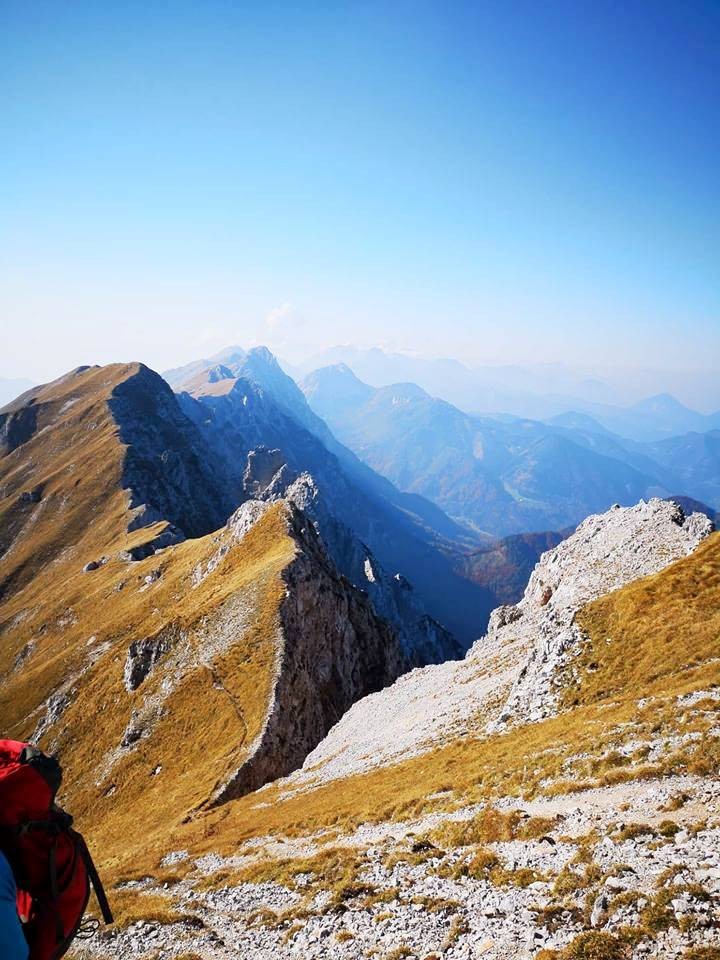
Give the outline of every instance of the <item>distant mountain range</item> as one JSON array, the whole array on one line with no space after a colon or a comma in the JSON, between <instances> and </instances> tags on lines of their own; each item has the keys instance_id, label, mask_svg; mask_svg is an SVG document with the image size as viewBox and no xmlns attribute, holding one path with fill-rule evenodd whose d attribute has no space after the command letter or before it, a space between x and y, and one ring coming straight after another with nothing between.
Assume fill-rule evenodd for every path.
<instances>
[{"instance_id":1,"label":"distant mountain range","mask_svg":"<svg viewBox=\"0 0 720 960\"><path fill-rule=\"evenodd\" d=\"M33 388L0 411L0 726L10 734L59 756L68 772L62 794L96 849L118 923L116 933L89 946L88 959L215 954L226 942L252 956L357 958L383 947L385 957L416 956L470 956L489 941L495 957L551 943L558 958L627 957L625 931L648 960L668 956L667 941L644 925L655 917L685 920L671 946L703 960L716 932L709 919L720 889L713 869L718 844L717 737L720 536L687 498L674 505L656 499L590 517L574 531L521 533L490 543L472 536L422 497L401 492L342 446L267 350L255 349L176 374L175 389L142 363L77 368L52 383ZM567 478L604 485L600 464L618 464L635 477L653 459L610 434L510 418L484 423L410 385L376 390L339 371L349 389L337 392L336 371L314 377L315 400L332 387L346 420L365 414L376 444L389 433L427 471L437 455L436 421L447 431L451 454L442 463L456 496L469 461L463 430L480 465L501 467L517 491L533 483L555 509ZM485 618L489 625L463 658L444 622L468 633ZM621 891L623 927L611 926L607 899ZM578 839L602 865L591 871L567 837ZM675 879L679 856L688 881L661 890L657 877ZM487 618L484 605L490 596L501 603ZM626 449L627 465L608 455Z\"/></svg>"},{"instance_id":2,"label":"distant mountain range","mask_svg":"<svg viewBox=\"0 0 720 960\"><path fill-rule=\"evenodd\" d=\"M399 488L428 497L459 522L465 522L477 531L498 536L533 531L559 530L573 526L590 513L605 511L612 503L631 504L642 498L680 494L694 497L716 508L720 501L720 431L692 433L648 443L626 440L584 414L566 414L549 423L510 416L487 417L468 414L448 402L432 397L416 384L403 383L377 388L362 382L346 364L340 364L314 371L301 383L309 403L343 442ZM675 411L676 404L646 402L640 409Z\"/></svg>"},{"instance_id":3,"label":"distant mountain range","mask_svg":"<svg viewBox=\"0 0 720 960\"><path fill-rule=\"evenodd\" d=\"M321 367L345 364L365 383L378 387L409 382L415 383L432 396L442 398L469 413L506 414L522 418L550 420L556 417L590 417L596 429L604 428L636 441L653 441L691 431L704 431L720 428L720 412L705 415L689 408L667 393L652 394L660 380L655 372L639 371L624 376L622 385L619 373L609 371L607 380L585 375L561 363L527 366L469 367L454 359L424 359L374 348L365 351L341 345L319 354L293 374L300 378ZM662 377L663 382L675 384L686 393L717 398L720 406L720 391L715 378L709 374L688 375L668 373ZM642 397L644 389L649 397L629 403L628 378L634 382L633 397Z\"/></svg>"},{"instance_id":4,"label":"distant mountain range","mask_svg":"<svg viewBox=\"0 0 720 960\"><path fill-rule=\"evenodd\" d=\"M192 481L192 496L182 494L188 471L176 483L171 460L165 470L166 490L146 499L160 507L158 514L193 536L216 527L232 508L248 497L249 472L283 468L277 480L268 475L260 485L266 497L296 495L321 529L339 570L374 596L376 609L394 621L402 636L426 614L449 629L465 647L483 628L493 605L518 599L537 557L589 514L652 496L689 498L712 516L720 504L720 429L694 430L669 436L663 434L689 426L704 428L716 421L688 409L669 396L658 396L625 408L596 404L593 413L566 409L545 421L509 415L473 416L410 381L376 388L362 380L344 363L313 371L299 387L265 347L246 351L237 345L163 374L176 394L183 421L194 426L202 450L192 461L210 463L207 482ZM379 377L398 369L468 385L478 375L455 361L421 361L377 350L353 353ZM157 437L144 438L140 419L128 418L136 426L127 456L140 464L153 457ZM440 638L426 629L424 659L433 659L432 647ZM630 439L619 432L662 434L649 442ZM542 367L531 385L540 389L552 372ZM378 572L374 581L366 576L367 549ZM122 405L124 387L119 384L111 404ZM299 480L305 473L313 479L311 487ZM601 385L584 385L601 395ZM18 429L14 417L4 429ZM399 587L412 582L415 591Z\"/></svg>"}]
</instances>

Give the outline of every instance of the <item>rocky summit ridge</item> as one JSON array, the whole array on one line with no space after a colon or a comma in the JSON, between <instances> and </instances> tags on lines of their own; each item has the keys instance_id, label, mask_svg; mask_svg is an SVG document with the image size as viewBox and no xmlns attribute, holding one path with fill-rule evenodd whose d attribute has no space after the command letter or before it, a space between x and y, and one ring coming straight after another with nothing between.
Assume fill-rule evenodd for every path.
<instances>
[{"instance_id":1,"label":"rocky summit ridge","mask_svg":"<svg viewBox=\"0 0 720 960\"><path fill-rule=\"evenodd\" d=\"M67 765L78 771L73 788L76 810L94 809L100 797L113 797L113 823L124 821L140 797L147 796L149 830L164 808L170 821L248 792L295 769L355 699L387 685L409 666L460 654L451 635L425 613L406 580L386 574L370 552L331 512L310 475L294 476L277 449L244 449L235 469L241 485L234 488L222 461L166 383L142 364L79 369L18 399L0 414L4 447L0 463L0 593L3 599L0 714L4 728L61 751ZM208 710L202 735L193 735L181 776L171 786L172 799L156 809L149 801L167 787L194 703L200 699ZM96 831L112 830L101 812L95 818ZM101 732L92 733L98 712L105 716ZM205 731L215 731L211 746L205 742Z\"/></svg>"}]
</instances>

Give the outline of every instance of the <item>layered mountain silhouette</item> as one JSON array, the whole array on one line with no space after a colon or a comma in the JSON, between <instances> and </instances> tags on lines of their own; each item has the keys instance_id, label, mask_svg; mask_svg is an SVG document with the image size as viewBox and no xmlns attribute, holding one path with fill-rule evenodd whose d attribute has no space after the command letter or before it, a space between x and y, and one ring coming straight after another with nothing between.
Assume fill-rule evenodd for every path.
<instances>
[{"instance_id":1,"label":"layered mountain silhouette","mask_svg":"<svg viewBox=\"0 0 720 960\"><path fill-rule=\"evenodd\" d=\"M568 414L551 423L513 417L483 417L470 415L444 401L433 397L415 384L402 383L376 389L358 380L348 365L340 364L312 372L302 383L309 404L360 457L402 489L418 493L434 501L459 522L465 522L475 530L499 536L530 531L559 530L573 526L590 513L604 510L613 503L630 504L641 498L683 493L713 505L718 502L717 433L693 434L647 444L626 440L580 414Z\"/></svg>"},{"instance_id":2,"label":"layered mountain silhouette","mask_svg":"<svg viewBox=\"0 0 720 960\"><path fill-rule=\"evenodd\" d=\"M669 393L654 394L652 389L658 378L647 371L637 371L634 379L647 383L649 396L637 402L623 404L618 398L618 391L627 391L627 375L614 383L585 375L561 363L547 363L528 366L488 366L470 367L455 359L429 359L385 351L377 347L365 350L339 345L323 352L305 363L299 378L324 367L345 364L363 381L377 388L411 381L433 396L442 398L468 412L547 420L573 418L583 418L586 426L598 431L605 429L636 441L655 441L686 432L720 429L720 409L706 416L684 405ZM681 389L705 397L720 397L712 373L691 375L665 375Z\"/></svg>"},{"instance_id":3,"label":"layered mountain silhouette","mask_svg":"<svg viewBox=\"0 0 720 960\"><path fill-rule=\"evenodd\" d=\"M270 352L260 347L248 352L233 348L213 359L199 373L194 365L165 375L175 388L182 409L212 449L237 500L241 500L248 453L259 446L280 450L290 481L303 472L311 474L319 490L323 510L370 549L405 598L409 598L408 580L412 585L425 611L451 631L463 646L467 646L495 604L491 593L456 571L456 554L478 546L477 536L451 519L427 498L401 491L337 441L325 422L310 408L301 390L282 370ZM346 558L344 548L338 548L335 557L342 571L358 583L358 561ZM342 540L329 532L325 537L330 544ZM359 580L367 589L368 580L363 574ZM328 524L320 518L321 531Z\"/></svg>"}]
</instances>

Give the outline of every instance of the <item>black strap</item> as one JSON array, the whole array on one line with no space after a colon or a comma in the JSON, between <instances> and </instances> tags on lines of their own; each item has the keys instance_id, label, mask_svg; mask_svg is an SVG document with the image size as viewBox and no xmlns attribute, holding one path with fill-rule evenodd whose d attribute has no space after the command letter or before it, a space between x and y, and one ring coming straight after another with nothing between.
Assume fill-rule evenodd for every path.
<instances>
[{"instance_id":1,"label":"black strap","mask_svg":"<svg viewBox=\"0 0 720 960\"><path fill-rule=\"evenodd\" d=\"M109 924L113 923L113 917L106 894L98 873L86 844L81 835L73 831L73 834L76 841L87 870L92 885L105 923Z\"/></svg>"},{"instance_id":2,"label":"black strap","mask_svg":"<svg viewBox=\"0 0 720 960\"><path fill-rule=\"evenodd\" d=\"M50 847L49 856L50 889L56 928L56 942L59 944L63 942L65 938L65 931L61 916L57 905L59 898L59 889L57 869L57 857L56 853L57 843L57 837Z\"/></svg>"}]
</instances>

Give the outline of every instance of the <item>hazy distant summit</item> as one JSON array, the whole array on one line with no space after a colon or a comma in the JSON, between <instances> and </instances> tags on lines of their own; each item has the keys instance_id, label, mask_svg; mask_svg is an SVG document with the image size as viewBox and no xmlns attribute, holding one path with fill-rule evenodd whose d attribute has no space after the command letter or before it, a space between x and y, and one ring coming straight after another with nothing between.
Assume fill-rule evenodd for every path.
<instances>
[{"instance_id":1,"label":"hazy distant summit","mask_svg":"<svg viewBox=\"0 0 720 960\"><path fill-rule=\"evenodd\" d=\"M468 413L499 414L544 420L570 415L593 417L599 432L604 428L632 440L653 441L691 431L703 432L720 428L720 411L707 414L700 413L679 401L667 391L657 392L658 374L651 371L633 371L621 376L619 371L608 371L605 377L591 376L564 363L542 363L529 365L471 366L454 359L428 359L395 352L387 352L378 347L365 350L350 346L336 346L313 357L301 369L305 376L320 368L344 364L363 382L376 388L406 382L416 383L432 396L442 398ZM703 393L720 407L720 391L713 376L701 374L669 374L662 379L694 395Z\"/></svg>"}]
</instances>

